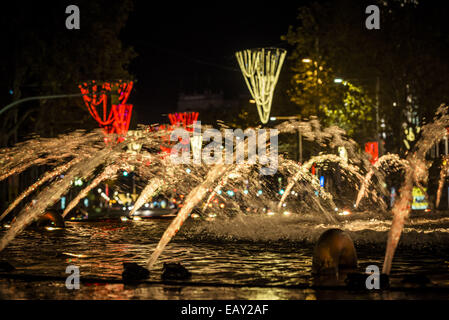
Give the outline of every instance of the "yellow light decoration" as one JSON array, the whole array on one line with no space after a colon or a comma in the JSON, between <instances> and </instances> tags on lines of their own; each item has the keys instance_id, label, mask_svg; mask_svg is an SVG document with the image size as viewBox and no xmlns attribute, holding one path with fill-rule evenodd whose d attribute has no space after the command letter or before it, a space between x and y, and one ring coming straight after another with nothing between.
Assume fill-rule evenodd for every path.
<instances>
[{"instance_id":1,"label":"yellow light decoration","mask_svg":"<svg viewBox=\"0 0 449 320\"><path fill-rule=\"evenodd\" d=\"M279 77L280 71L286 55L286 50L277 48L261 48L259 49L249 49L237 52L236 53L236 57L251 95L256 103L258 112L262 123L264 124L268 122L271 109L273 95L275 87Z\"/></svg>"}]
</instances>

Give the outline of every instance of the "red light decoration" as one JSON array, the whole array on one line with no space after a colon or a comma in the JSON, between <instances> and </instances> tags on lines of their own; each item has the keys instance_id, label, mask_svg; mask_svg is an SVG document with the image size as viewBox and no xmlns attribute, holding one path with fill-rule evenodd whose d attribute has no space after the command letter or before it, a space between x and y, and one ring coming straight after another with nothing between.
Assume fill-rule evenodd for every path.
<instances>
[{"instance_id":1,"label":"red light decoration","mask_svg":"<svg viewBox=\"0 0 449 320\"><path fill-rule=\"evenodd\" d=\"M180 127L181 125L189 131L193 131L192 125L197 121L199 114L198 112L186 112L182 113L172 113L168 114L170 122L173 128L174 127Z\"/></svg>"},{"instance_id":2,"label":"red light decoration","mask_svg":"<svg viewBox=\"0 0 449 320\"><path fill-rule=\"evenodd\" d=\"M113 126L113 131L121 136L119 139L122 141L124 140L123 136L128 132L131 116L133 106L130 104L121 104L119 105L113 105L112 108L112 112L114 117Z\"/></svg>"},{"instance_id":3,"label":"red light decoration","mask_svg":"<svg viewBox=\"0 0 449 320\"><path fill-rule=\"evenodd\" d=\"M92 116L104 130L106 134L116 133L119 135L124 136L128 131L132 110L132 105L126 103L133 86L133 81L125 81L119 80L115 82L98 82L93 80L79 85L80 90L83 95L83 99L87 107L89 112ZM118 141L123 141L124 137L120 137ZM108 101L108 96L110 96L110 101Z\"/></svg>"},{"instance_id":4,"label":"red light decoration","mask_svg":"<svg viewBox=\"0 0 449 320\"><path fill-rule=\"evenodd\" d=\"M156 128L151 127L149 130L166 130L169 134L162 136L163 144L168 145L173 145L173 143L170 139L170 133L175 129L180 127L184 127L187 131L192 132L193 130L193 125L197 122L199 114L198 112L186 112L182 113L172 113L168 114L169 119L171 125L167 126L168 125L161 125ZM160 148L163 154L164 153L163 157L171 153L172 148L160 144ZM181 138L178 139L181 141Z\"/></svg>"},{"instance_id":5,"label":"red light decoration","mask_svg":"<svg viewBox=\"0 0 449 320\"><path fill-rule=\"evenodd\" d=\"M365 144L365 152L371 155L371 157L370 162L374 165L378 160L378 142L368 142L366 143Z\"/></svg>"}]
</instances>

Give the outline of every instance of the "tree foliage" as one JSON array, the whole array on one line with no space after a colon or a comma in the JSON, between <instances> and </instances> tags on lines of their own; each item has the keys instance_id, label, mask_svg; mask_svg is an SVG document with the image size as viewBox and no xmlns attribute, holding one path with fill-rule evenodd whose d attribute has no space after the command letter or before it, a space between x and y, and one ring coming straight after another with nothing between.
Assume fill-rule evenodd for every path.
<instances>
[{"instance_id":1,"label":"tree foliage","mask_svg":"<svg viewBox=\"0 0 449 320\"><path fill-rule=\"evenodd\" d=\"M315 114L326 122L339 124L351 131L353 136L359 139L376 139L376 118L374 108L379 98L379 119L385 119L386 144L389 151L396 152L401 148L403 122L407 122L407 111L411 108L417 112L421 124L431 118L437 107L449 99L449 83L445 80L449 69L449 42L447 20L448 11L447 6L423 1L377 1L373 3L365 1L337 0L315 2L299 8L298 25L290 27L288 33L283 37L294 49L290 56L294 73L291 83L290 96L304 115ZM365 8L371 4L376 4L380 9L380 30L368 30L365 26ZM350 87L335 86L333 78L341 78L351 83ZM322 82L316 89L317 76L309 72L312 67L318 71L318 77ZM310 58L316 65L302 63L303 58ZM369 134L360 136L364 132Z\"/></svg>"},{"instance_id":2,"label":"tree foliage","mask_svg":"<svg viewBox=\"0 0 449 320\"><path fill-rule=\"evenodd\" d=\"M133 49L124 46L120 39L120 32L125 25L128 15L132 9L132 1L90 1L84 0L76 2L80 10L80 30L68 30L65 26L65 19L69 16L64 12L69 2L31 2L26 5L18 4L11 4L12 8L1 12L3 24L1 29L2 37L9 50L2 50L1 78L2 98L1 102L3 106L12 101L32 96L79 93L78 84L87 80L133 79L127 70L128 65L135 56ZM95 128L96 124L85 108L81 98L44 100L15 108L5 118L12 115L22 120L19 124L21 134L35 133L46 136L53 136L66 130L72 130L76 128ZM3 123L3 144L10 143L11 133L15 131L11 123Z\"/></svg>"}]
</instances>

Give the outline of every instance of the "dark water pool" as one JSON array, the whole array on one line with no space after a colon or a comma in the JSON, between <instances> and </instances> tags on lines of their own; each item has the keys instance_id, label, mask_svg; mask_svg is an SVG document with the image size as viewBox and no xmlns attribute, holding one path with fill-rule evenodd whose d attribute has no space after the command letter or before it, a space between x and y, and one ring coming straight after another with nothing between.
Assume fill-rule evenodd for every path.
<instances>
[{"instance_id":1,"label":"dark water pool","mask_svg":"<svg viewBox=\"0 0 449 320\"><path fill-rule=\"evenodd\" d=\"M67 229L48 231L27 230L14 239L0 255L0 260L7 260L17 268L12 274L44 276L38 282L0 277L0 298L7 299L296 299L449 299L449 285L449 255L442 245L437 251L427 248L403 248L397 252L391 277L392 290L377 292L352 292L345 289L319 289L311 287L315 281L311 276L312 254L313 244L306 241L249 241L245 239L228 239L212 238L190 231L188 226L169 244L153 270L148 283L137 285L120 284L123 262L134 262L144 265L171 220L147 220L122 222L67 222ZM191 284L166 284L161 281L162 262L180 262L192 272ZM382 267L384 248L383 242L373 246L356 243L359 259L359 268L362 273L367 265L374 264ZM92 280L82 282L80 290L68 290L65 286L66 269L68 265L79 266L81 277ZM423 273L432 281L431 289L415 289L401 282L404 274ZM335 285L345 285L341 278ZM45 276L58 277L49 280Z\"/></svg>"}]
</instances>

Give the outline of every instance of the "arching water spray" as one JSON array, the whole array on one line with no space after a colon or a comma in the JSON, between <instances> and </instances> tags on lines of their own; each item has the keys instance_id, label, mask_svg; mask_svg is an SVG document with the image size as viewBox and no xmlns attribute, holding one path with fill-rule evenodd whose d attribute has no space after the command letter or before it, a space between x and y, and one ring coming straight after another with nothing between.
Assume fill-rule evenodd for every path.
<instances>
[{"instance_id":1,"label":"arching water spray","mask_svg":"<svg viewBox=\"0 0 449 320\"><path fill-rule=\"evenodd\" d=\"M229 178L233 176L238 174L238 170L239 170L243 167L241 166L237 166L236 168L222 178L220 181L210 194L204 205L203 204L202 212L204 212L207 208L209 204L212 200L214 196L219 194L219 192L228 182Z\"/></svg>"},{"instance_id":2,"label":"arching water spray","mask_svg":"<svg viewBox=\"0 0 449 320\"><path fill-rule=\"evenodd\" d=\"M82 157L78 157L73 159L69 162L65 164L58 167L52 171L47 173L40 179L32 185L25 190L20 196L15 199L0 217L0 221L3 220L6 215L10 212L25 198L46 182L55 177L58 176L85 158Z\"/></svg>"},{"instance_id":3,"label":"arching water spray","mask_svg":"<svg viewBox=\"0 0 449 320\"><path fill-rule=\"evenodd\" d=\"M153 178L145 187L136 201L132 209L129 214L131 216L138 210L149 200L158 189L164 185L164 181L162 179L158 178Z\"/></svg>"},{"instance_id":4,"label":"arching water spray","mask_svg":"<svg viewBox=\"0 0 449 320\"><path fill-rule=\"evenodd\" d=\"M13 147L0 150L0 182L10 176L19 174L32 166L41 165L55 161L64 161L65 158L76 157L83 153L82 149L91 149L99 140L100 135L98 130L87 134L82 130L78 130L69 134L63 135L56 138L36 138L20 143Z\"/></svg>"},{"instance_id":5,"label":"arching water spray","mask_svg":"<svg viewBox=\"0 0 449 320\"><path fill-rule=\"evenodd\" d=\"M20 212L16 219L8 230L0 240L0 252L16 237L15 236L35 220L44 214L46 209L58 201L62 195L68 190L73 179L79 176L82 177L88 177L96 167L105 161L112 151L108 148L99 151L90 158L83 161L72 167L62 179L54 183L41 192L37 197L35 205L29 205Z\"/></svg>"},{"instance_id":6,"label":"arching water spray","mask_svg":"<svg viewBox=\"0 0 449 320\"><path fill-rule=\"evenodd\" d=\"M422 131L422 135L416 146L416 152L408 156L407 160L409 165L406 167L405 180L400 190L401 194L399 199L395 204L392 211L394 215L391 228L388 235L387 246L383 268L383 273L389 274L391 270L393 258L396 249L407 217L409 216L411 209L413 183L420 185L421 181L427 182L429 165L426 163L425 156L434 143L439 141L447 135L446 127L449 123L448 109L445 105L441 105L438 109L434 118L434 121L423 126Z\"/></svg>"},{"instance_id":7,"label":"arching water spray","mask_svg":"<svg viewBox=\"0 0 449 320\"><path fill-rule=\"evenodd\" d=\"M412 172L409 167L406 172L405 180L400 191L400 198L395 204L392 210L393 215L393 219L390 231L389 230L387 245L384 262L383 268L382 272L386 274L390 274L392 263L393 258L402 232L405 221L409 214L411 209L412 194L413 184L413 176Z\"/></svg>"},{"instance_id":8,"label":"arching water spray","mask_svg":"<svg viewBox=\"0 0 449 320\"><path fill-rule=\"evenodd\" d=\"M340 167L346 172L354 176L359 180L363 179L358 170L358 168L352 165L348 164L346 160L336 155L328 154L325 155L315 156L301 166L290 180L281 199L278 204L278 209L282 208L283 205L287 198L290 194L295 184L299 181L303 179L310 183L313 187L313 184L316 188L320 188L318 181L308 172L313 164L314 163L321 163L327 161L339 164ZM318 199L312 198L320 209L325 215L330 222L336 222L335 218L324 209L320 204ZM335 206L331 194L322 190L323 198L328 201L334 208Z\"/></svg>"},{"instance_id":9,"label":"arching water spray","mask_svg":"<svg viewBox=\"0 0 449 320\"><path fill-rule=\"evenodd\" d=\"M68 213L77 205L82 198L86 197L89 192L94 188L99 185L102 181L110 179L114 177L119 169L119 165L113 164L114 165L107 166L103 171L101 174L94 178L94 180L77 195L67 206L62 215L64 219Z\"/></svg>"},{"instance_id":10,"label":"arching water spray","mask_svg":"<svg viewBox=\"0 0 449 320\"><path fill-rule=\"evenodd\" d=\"M195 206L204 198L211 186L221 175L225 174L231 165L217 164L209 171L204 181L192 190L186 198L184 205L170 225L164 233L157 246L148 261L147 264L148 269L151 269L167 244L179 230Z\"/></svg>"},{"instance_id":11,"label":"arching water spray","mask_svg":"<svg viewBox=\"0 0 449 320\"><path fill-rule=\"evenodd\" d=\"M385 163L390 162L396 163L400 165L401 167L405 167L407 165L407 161L405 160L400 159L398 155L394 154L388 154L380 157L378 160L368 172L365 176L363 180L363 182L358 193L357 198L355 205L356 209L359 205L361 200L366 196L367 192L368 186L374 174L375 170L376 170L382 167Z\"/></svg>"},{"instance_id":12,"label":"arching water spray","mask_svg":"<svg viewBox=\"0 0 449 320\"><path fill-rule=\"evenodd\" d=\"M45 163L48 161L47 159L39 158L32 161L25 163L10 170L6 171L7 170L2 170L5 171L1 176L0 174L0 181L1 181L9 177L10 176L18 174L35 165L40 165Z\"/></svg>"},{"instance_id":13,"label":"arching water spray","mask_svg":"<svg viewBox=\"0 0 449 320\"><path fill-rule=\"evenodd\" d=\"M440 176L438 186L436 201L436 208L438 208L441 200L442 192L445 180L447 176L449 169L449 156L445 156L443 159L442 165L440 171Z\"/></svg>"}]
</instances>

